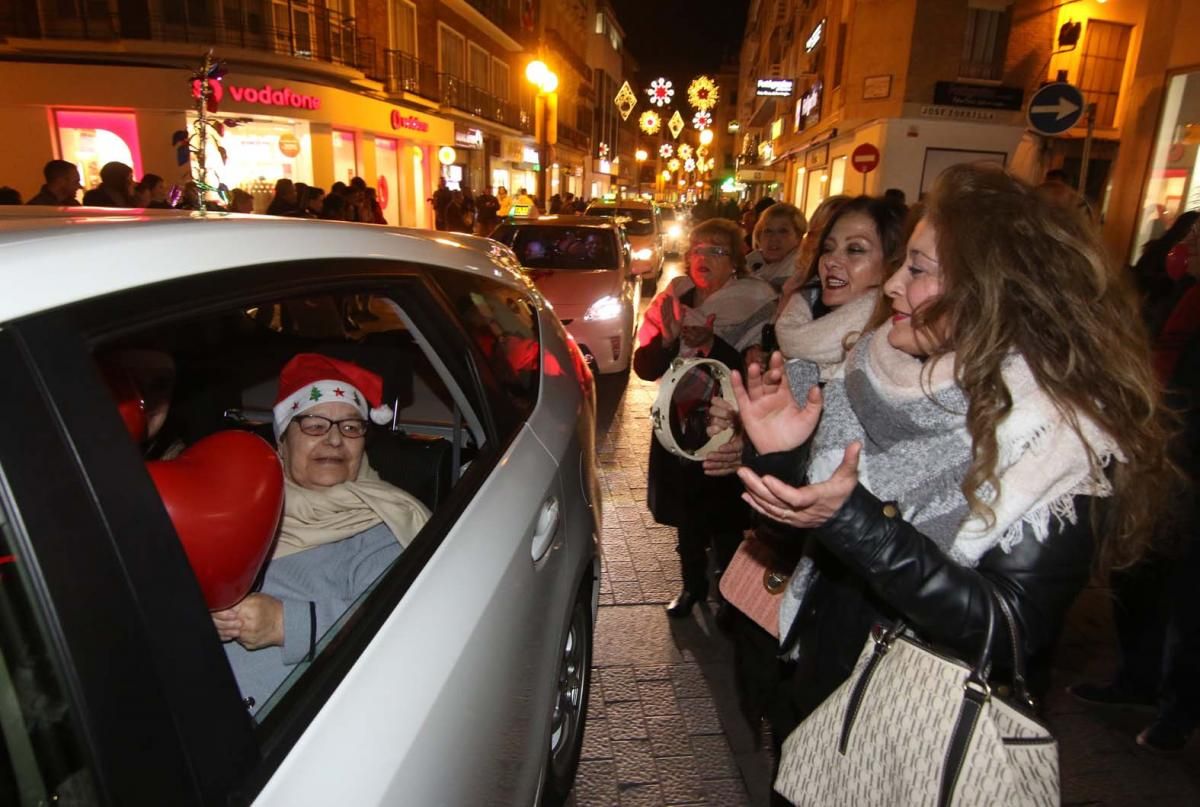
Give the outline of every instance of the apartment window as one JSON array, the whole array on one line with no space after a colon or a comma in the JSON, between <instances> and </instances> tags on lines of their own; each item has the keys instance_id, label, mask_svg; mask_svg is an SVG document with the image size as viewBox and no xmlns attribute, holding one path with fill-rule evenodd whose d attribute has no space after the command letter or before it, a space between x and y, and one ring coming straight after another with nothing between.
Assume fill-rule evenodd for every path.
<instances>
[{"instance_id":1,"label":"apartment window","mask_svg":"<svg viewBox=\"0 0 1200 807\"><path fill-rule=\"evenodd\" d=\"M1096 126L1112 128L1115 124L1117 107L1124 65L1129 46L1131 26L1096 20L1088 20L1080 66L1079 86L1086 100L1096 104Z\"/></svg>"},{"instance_id":2,"label":"apartment window","mask_svg":"<svg viewBox=\"0 0 1200 807\"><path fill-rule=\"evenodd\" d=\"M354 0L326 0L326 9L328 13L329 40L330 55L334 61L353 63L355 50Z\"/></svg>"},{"instance_id":3,"label":"apartment window","mask_svg":"<svg viewBox=\"0 0 1200 807\"><path fill-rule=\"evenodd\" d=\"M595 34L604 34L604 13L597 13L595 19Z\"/></svg>"},{"instance_id":4,"label":"apartment window","mask_svg":"<svg viewBox=\"0 0 1200 807\"><path fill-rule=\"evenodd\" d=\"M465 57L466 45L464 37L453 29L439 23L439 67L441 72L461 78L465 76Z\"/></svg>"},{"instance_id":5,"label":"apartment window","mask_svg":"<svg viewBox=\"0 0 1200 807\"><path fill-rule=\"evenodd\" d=\"M508 100L510 95L510 73L508 63L498 59L493 59L492 66L492 92L495 97L501 100Z\"/></svg>"},{"instance_id":6,"label":"apartment window","mask_svg":"<svg viewBox=\"0 0 1200 807\"><path fill-rule=\"evenodd\" d=\"M468 80L470 84L485 90L490 87L490 73L491 57L487 51L472 43L468 47Z\"/></svg>"},{"instance_id":7,"label":"apartment window","mask_svg":"<svg viewBox=\"0 0 1200 807\"><path fill-rule=\"evenodd\" d=\"M298 56L312 57L313 53L313 37L312 10L308 3L295 0L289 3L285 0L273 0L273 16L277 51Z\"/></svg>"},{"instance_id":8,"label":"apartment window","mask_svg":"<svg viewBox=\"0 0 1200 807\"><path fill-rule=\"evenodd\" d=\"M393 0L390 4L391 12L391 44L392 48L413 56L417 56L417 35L416 6L406 0Z\"/></svg>"},{"instance_id":9,"label":"apartment window","mask_svg":"<svg viewBox=\"0 0 1200 807\"><path fill-rule=\"evenodd\" d=\"M972 7L967 9L967 21L959 70L959 78L990 80L999 80L1002 73L1009 28L1008 11Z\"/></svg>"}]
</instances>

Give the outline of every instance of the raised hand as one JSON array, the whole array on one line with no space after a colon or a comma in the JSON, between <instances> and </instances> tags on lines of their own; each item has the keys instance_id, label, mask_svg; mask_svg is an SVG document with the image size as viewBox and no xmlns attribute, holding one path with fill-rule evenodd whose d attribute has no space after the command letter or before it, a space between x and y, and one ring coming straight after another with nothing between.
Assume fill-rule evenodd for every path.
<instances>
[{"instance_id":1,"label":"raised hand","mask_svg":"<svg viewBox=\"0 0 1200 807\"><path fill-rule=\"evenodd\" d=\"M715 314L708 316L703 326L693 325L681 325L681 337L684 345L691 348L711 349L714 338L714 330Z\"/></svg>"},{"instance_id":2,"label":"raised hand","mask_svg":"<svg viewBox=\"0 0 1200 807\"><path fill-rule=\"evenodd\" d=\"M662 343L667 344L672 344L679 340L681 326L675 310L676 298L664 293L659 306L660 319L662 324L661 329Z\"/></svg>"},{"instance_id":3,"label":"raised hand","mask_svg":"<svg viewBox=\"0 0 1200 807\"><path fill-rule=\"evenodd\" d=\"M816 428L822 411L822 397L819 388L815 386L809 391L806 404L803 408L797 404L786 381L782 354L777 351L773 354L766 372L758 365L749 366L744 385L741 375L736 370L732 374L732 382L743 429L759 453L765 454L794 449L809 439Z\"/></svg>"},{"instance_id":4,"label":"raised hand","mask_svg":"<svg viewBox=\"0 0 1200 807\"><path fill-rule=\"evenodd\" d=\"M798 487L791 486L773 477L761 477L745 466L739 469L738 474L747 489L742 498L759 513L777 522L800 528L818 527L838 512L858 483L857 468L862 444L853 441L846 449L842 462L829 479L820 483Z\"/></svg>"}]
</instances>

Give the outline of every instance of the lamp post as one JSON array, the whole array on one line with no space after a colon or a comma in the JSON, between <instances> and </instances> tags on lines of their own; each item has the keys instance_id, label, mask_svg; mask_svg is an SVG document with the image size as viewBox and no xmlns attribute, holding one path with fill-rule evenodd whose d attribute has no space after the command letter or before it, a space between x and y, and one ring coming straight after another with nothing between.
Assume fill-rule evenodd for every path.
<instances>
[{"instance_id":1,"label":"lamp post","mask_svg":"<svg viewBox=\"0 0 1200 807\"><path fill-rule=\"evenodd\" d=\"M637 175L637 196L641 198L641 193L642 177L641 172L643 162L648 158L648 154L646 150L640 148L635 151L635 156Z\"/></svg>"},{"instance_id":2,"label":"lamp post","mask_svg":"<svg viewBox=\"0 0 1200 807\"><path fill-rule=\"evenodd\" d=\"M540 60L533 60L527 67L525 73L527 80L536 87L538 91L535 101L535 137L538 144L540 175L538 193L545 210L549 203L549 181L548 174L552 160L551 148L557 141L557 98L558 76Z\"/></svg>"}]
</instances>

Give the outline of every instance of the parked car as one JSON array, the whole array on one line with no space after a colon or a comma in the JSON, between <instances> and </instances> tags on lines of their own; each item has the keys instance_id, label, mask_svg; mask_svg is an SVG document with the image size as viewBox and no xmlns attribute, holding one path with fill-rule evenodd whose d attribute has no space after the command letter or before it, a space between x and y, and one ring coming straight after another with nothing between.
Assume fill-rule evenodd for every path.
<instances>
[{"instance_id":1,"label":"parked car","mask_svg":"<svg viewBox=\"0 0 1200 807\"><path fill-rule=\"evenodd\" d=\"M618 201L593 201L587 208L584 215L610 217L623 224L632 249L633 265L633 275L640 276L651 290L661 277L664 262L663 237L653 203L640 200L622 200Z\"/></svg>"},{"instance_id":2,"label":"parked car","mask_svg":"<svg viewBox=\"0 0 1200 807\"><path fill-rule=\"evenodd\" d=\"M620 226L610 218L571 216L544 216L536 219L503 222L491 236L512 248L528 275L551 303L555 312L597 372L604 374L628 371L631 363L642 284L631 272L631 251Z\"/></svg>"},{"instance_id":3,"label":"parked car","mask_svg":"<svg viewBox=\"0 0 1200 807\"><path fill-rule=\"evenodd\" d=\"M672 204L663 203L658 205L660 216L659 226L663 233L664 252L668 255L678 255L681 251L681 245L686 244L686 213Z\"/></svg>"},{"instance_id":4,"label":"parked car","mask_svg":"<svg viewBox=\"0 0 1200 807\"><path fill-rule=\"evenodd\" d=\"M25 209L0 214L0 371L5 375L0 452L0 804L387 805L561 804L566 799L580 754L591 676L592 633L598 597L600 505L595 463L593 381L581 354L507 248L487 239L352 224L239 216ZM315 351L358 363L380 374L395 416L367 434L367 458L380 476L423 500L433 515L402 553L343 614L266 703L247 708L209 613L201 585L146 461L183 463L198 440L229 430L269 435L277 374L291 355ZM167 359L175 382L116 384L106 368L130 350ZM126 429L127 405L146 408L155 394L167 415L159 436L147 444ZM218 496L205 486L215 517L239 492ZM165 442L185 449L179 460L162 459Z\"/></svg>"}]
</instances>

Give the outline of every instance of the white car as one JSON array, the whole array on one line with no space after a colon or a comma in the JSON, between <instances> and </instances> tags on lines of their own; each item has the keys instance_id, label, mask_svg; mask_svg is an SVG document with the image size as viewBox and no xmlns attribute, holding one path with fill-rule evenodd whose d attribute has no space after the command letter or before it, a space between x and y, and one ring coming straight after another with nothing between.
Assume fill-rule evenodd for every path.
<instances>
[{"instance_id":1,"label":"white car","mask_svg":"<svg viewBox=\"0 0 1200 807\"><path fill-rule=\"evenodd\" d=\"M596 201L588 206L585 215L613 218L623 225L632 249L633 274L643 278L649 290L661 278L664 260L663 237L654 203L638 200L621 200L617 201Z\"/></svg>"},{"instance_id":2,"label":"white car","mask_svg":"<svg viewBox=\"0 0 1200 807\"><path fill-rule=\"evenodd\" d=\"M686 214L680 209L670 204L658 204L659 226L663 233L663 244L664 252L669 255L676 255L682 253L682 248L687 242Z\"/></svg>"},{"instance_id":3,"label":"white car","mask_svg":"<svg viewBox=\"0 0 1200 807\"><path fill-rule=\"evenodd\" d=\"M591 641L598 596L599 491L595 466L593 380L579 352L507 248L486 239L362 225L242 216L26 208L0 214L0 370L5 378L0 455L0 804L508 805L560 804L567 798L579 756L591 677ZM193 474L197 440L228 430L268 433L276 373L294 353L314 351L354 361L381 374L394 421L367 434L367 456L380 475L424 500L433 516L391 566L373 581L255 715L244 704L201 591L205 570L195 573L150 471L166 466ZM117 355L170 357L175 383L118 385L108 369ZM199 512L218 520L242 496L223 466L196 486ZM158 438L141 443L126 429L127 406L168 413ZM186 449L179 459L157 459L166 443Z\"/></svg>"},{"instance_id":4,"label":"white car","mask_svg":"<svg viewBox=\"0 0 1200 807\"><path fill-rule=\"evenodd\" d=\"M631 272L630 252L619 225L611 219L573 216L544 216L536 219L503 222L490 236L511 247L529 276L546 298L591 365L601 374L626 372L631 364L642 284Z\"/></svg>"}]
</instances>

